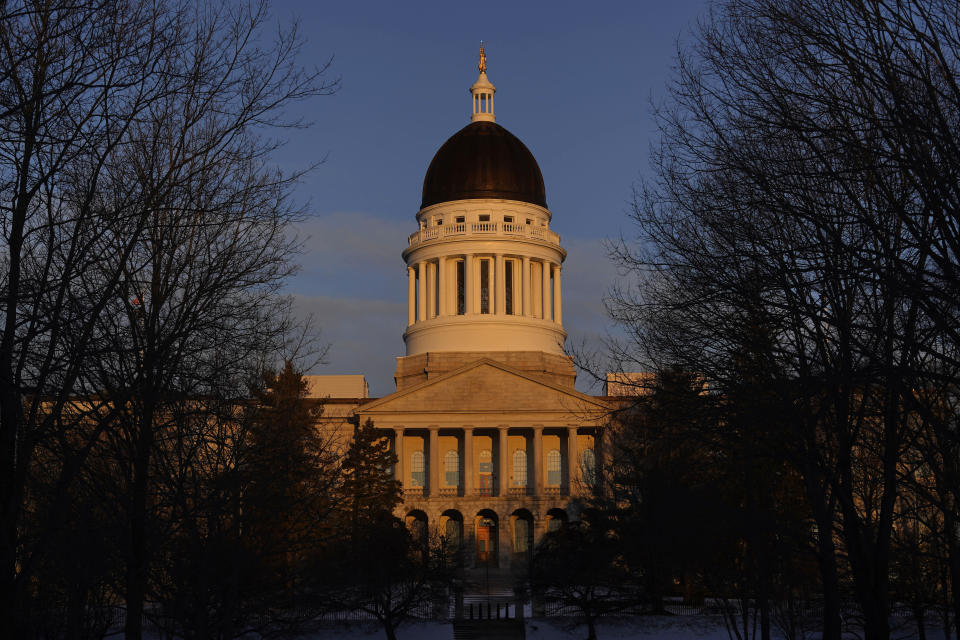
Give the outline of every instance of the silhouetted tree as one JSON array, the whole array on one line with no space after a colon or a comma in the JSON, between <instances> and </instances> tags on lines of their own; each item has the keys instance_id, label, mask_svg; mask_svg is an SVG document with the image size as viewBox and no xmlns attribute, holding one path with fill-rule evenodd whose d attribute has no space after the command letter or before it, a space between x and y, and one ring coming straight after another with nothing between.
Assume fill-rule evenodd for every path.
<instances>
[{"instance_id":1,"label":"silhouetted tree","mask_svg":"<svg viewBox=\"0 0 960 640\"><path fill-rule=\"evenodd\" d=\"M956 153L958 101L958 41L955 4L943 1L727 0L700 26L692 47L681 56L668 103L657 113L663 137L654 157L656 177L639 189L634 215L644 237L637 247L621 246L620 264L638 274L639 292L621 291L610 306L637 339L626 355L649 363L676 364L701 374L715 392L728 395L736 388L742 340L758 317L770 336L768 357L778 373L770 387L784 411L781 430L790 466L800 475L814 521L822 590L825 597L824 638L840 638L840 561L848 565L853 595L864 616L865 637L884 640L889 636L890 562L904 454L916 443L918 398L935 381L953 375L957 326L952 291L957 275L954 241L960 156Z\"/></svg>"},{"instance_id":2,"label":"silhouetted tree","mask_svg":"<svg viewBox=\"0 0 960 640\"><path fill-rule=\"evenodd\" d=\"M374 523L382 524L383 514L390 514L401 501L401 483L393 477L393 470L397 462L396 454L391 451L389 441L384 434L376 429L372 420L368 419L364 424L355 429L353 439L341 462L342 482L342 501L340 518L348 539L368 541L363 531Z\"/></svg>"},{"instance_id":3,"label":"silhouetted tree","mask_svg":"<svg viewBox=\"0 0 960 640\"><path fill-rule=\"evenodd\" d=\"M710 445L713 398L703 393L703 382L694 375L671 369L648 383L647 393L639 398L635 405L617 415L611 428L607 430L610 446L604 470L604 485L609 490L593 500L594 505L609 514L621 541L626 562L643 586L643 596L653 613L664 613L663 598L674 593L676 580L684 581L686 598L694 598L702 582L701 571L716 555L715 523L727 517L716 509L721 503L715 489L715 449Z\"/></svg>"},{"instance_id":4,"label":"silhouetted tree","mask_svg":"<svg viewBox=\"0 0 960 640\"><path fill-rule=\"evenodd\" d=\"M118 514L129 526L117 549L124 551L125 579L119 590L128 603L127 636L138 639L154 540L155 455L185 421L171 417L190 408L189 398L234 396L282 339L288 304L274 294L291 268L295 246L287 239L286 224L297 216L288 199L294 175L281 175L266 164L277 143L262 134L279 123L280 109L293 101L329 91L316 72L304 72L295 62L299 41L294 31L280 31L274 44L261 37L266 7L225 2L41 2L18 0L0 6L0 211L5 222L0 290L0 523L0 616L15 626L29 621L28 588L57 527L55 520L88 464L87 456L111 449L112 469L127 489L116 493ZM23 517L32 475L38 455L45 457L42 472L55 474L45 504L28 523Z\"/></svg>"},{"instance_id":5,"label":"silhouetted tree","mask_svg":"<svg viewBox=\"0 0 960 640\"><path fill-rule=\"evenodd\" d=\"M426 607L431 607L437 584L445 581L447 575L442 547L438 540L409 529L391 513L400 502L400 483L394 479L393 472L398 457L390 450L390 442L369 419L355 430L353 439L341 462L342 482L342 499L339 517L340 539L332 549L325 568L327 597L330 607L363 611L373 616L382 626L388 640L395 640L397 627Z\"/></svg>"},{"instance_id":6,"label":"silhouetted tree","mask_svg":"<svg viewBox=\"0 0 960 640\"><path fill-rule=\"evenodd\" d=\"M161 522L169 523L170 534L161 547L159 568L151 574L155 600L162 606L163 620L173 624L169 631L187 637L234 638L254 630L274 630L296 623L315 610L313 571L333 536L330 516L337 504L338 460L328 435L315 424L323 404L306 398L306 381L288 360L280 372L264 371L251 391L251 399L244 405L226 401L216 408L208 398L199 424L178 426L173 444L157 455L160 465L157 479Z\"/></svg>"},{"instance_id":7,"label":"silhouetted tree","mask_svg":"<svg viewBox=\"0 0 960 640\"><path fill-rule=\"evenodd\" d=\"M587 626L588 640L596 640L596 622L600 616L623 610L636 604L639 599L637 584L624 557L623 540L618 537L618 532L601 511L585 512L580 521L571 523L546 534L535 550L532 566L532 586L547 602L564 609L576 611L579 623Z\"/></svg>"}]
</instances>

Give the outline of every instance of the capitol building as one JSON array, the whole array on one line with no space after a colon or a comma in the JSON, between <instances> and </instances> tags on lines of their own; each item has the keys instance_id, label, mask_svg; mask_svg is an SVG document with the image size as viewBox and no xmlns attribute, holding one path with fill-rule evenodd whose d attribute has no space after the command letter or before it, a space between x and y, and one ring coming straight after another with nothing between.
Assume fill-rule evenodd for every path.
<instances>
[{"instance_id":1,"label":"capitol building","mask_svg":"<svg viewBox=\"0 0 960 640\"><path fill-rule=\"evenodd\" d=\"M549 530L579 518L602 454L600 432L610 413L613 398L583 394L574 388L576 373L571 359L564 351L562 271L566 254L558 234L552 231L543 178L536 160L521 140L495 121L495 87L486 75L486 59L481 46L479 76L470 89L470 122L441 145L426 171L419 212L401 255L407 266L408 317L404 332L405 354L397 358L395 393L379 398L369 398L363 376L307 376L312 396L327 398L322 421L326 428L348 430L371 419L390 441L398 459L394 472L402 484L403 500L396 513L413 529L437 532L449 548L457 549L464 567L505 572L523 567L536 541Z\"/></svg>"}]
</instances>

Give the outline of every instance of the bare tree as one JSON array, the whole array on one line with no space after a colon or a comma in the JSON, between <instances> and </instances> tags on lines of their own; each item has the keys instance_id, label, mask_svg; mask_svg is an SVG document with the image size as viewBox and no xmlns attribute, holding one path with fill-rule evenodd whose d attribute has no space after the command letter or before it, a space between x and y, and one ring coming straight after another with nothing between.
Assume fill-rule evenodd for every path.
<instances>
[{"instance_id":1,"label":"bare tree","mask_svg":"<svg viewBox=\"0 0 960 640\"><path fill-rule=\"evenodd\" d=\"M0 503L3 618L18 620L36 553L43 551L46 526L41 519L27 540L21 524L31 466L40 447L58 448L62 455L48 518L53 518L93 444L111 442L129 486L123 511L129 516L127 577L123 588L128 604L127 637L138 637L149 560L145 540L152 454L173 421L169 409L190 396L245 388L245 376L282 337L288 321L287 303L276 295L297 249L285 225L298 214L288 197L296 175L282 175L269 167L269 156L280 142L266 137L268 128L299 123L280 120L280 109L292 101L328 92L333 86L295 63L300 41L295 30L281 31L274 42L264 40L265 4L162 2L22 2L5 2L0 9L0 222L3 235L3 271L0 276L3 331L0 341Z\"/></svg>"},{"instance_id":2,"label":"bare tree","mask_svg":"<svg viewBox=\"0 0 960 640\"><path fill-rule=\"evenodd\" d=\"M39 544L28 544L22 533L25 492L37 445L56 437L63 443L85 418L72 412L74 420L65 420L64 407L82 387L79 379L87 355L96 349L96 322L123 282L125 266L143 229L145 216L138 204L141 195L123 180L122 157L133 141L130 128L163 93L170 16L151 7L124 3L6 2L0 8L0 176L0 214L3 242L0 300L3 327L0 339L0 514L0 602L0 616L9 621L17 621ZM59 498L82 462L81 447L61 470Z\"/></svg>"},{"instance_id":3,"label":"bare tree","mask_svg":"<svg viewBox=\"0 0 960 640\"><path fill-rule=\"evenodd\" d=\"M752 326L762 325L772 337L768 354L778 373L764 384L789 411L782 430L790 461L804 479L814 520L825 606L825 638L839 638L839 542L851 572L853 593L863 613L867 638L888 638L890 554L905 454L917 444L917 393L947 371L931 361L948 362L958 323L953 293L956 254L948 249L956 219L957 125L957 5L936 0L894 1L728 0L700 27L694 48L680 58L670 100L658 114L664 138L655 156L656 178L639 191L634 214L647 246L620 246L618 259L640 277L638 292L622 291L611 301L614 315L634 329L633 357L701 372L717 392L731 390L740 367L735 353Z\"/></svg>"}]
</instances>

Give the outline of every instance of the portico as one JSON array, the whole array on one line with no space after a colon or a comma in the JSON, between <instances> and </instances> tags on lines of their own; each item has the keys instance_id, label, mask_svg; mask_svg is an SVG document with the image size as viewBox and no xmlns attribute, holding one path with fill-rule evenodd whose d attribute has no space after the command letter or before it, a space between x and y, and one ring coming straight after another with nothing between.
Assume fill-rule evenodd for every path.
<instances>
[{"instance_id":1,"label":"portico","mask_svg":"<svg viewBox=\"0 0 960 640\"><path fill-rule=\"evenodd\" d=\"M444 533L452 516L455 526L462 527L463 560L469 567L477 563L475 530L471 529L471 518L483 510L497 526L484 533L497 532L497 566L506 566L515 560L515 526L525 529L534 540L559 521L578 518L586 497L591 493L598 459L602 454L601 424L609 408L601 399L580 393L561 382L551 382L528 371L488 358L470 359L470 363L440 372L424 381L407 385L394 394L362 405L357 411L360 421L371 419L390 441L399 461L393 472L402 485L404 502L400 509ZM452 357L444 361L452 366L457 362ZM531 368L541 361L530 359Z\"/></svg>"}]
</instances>

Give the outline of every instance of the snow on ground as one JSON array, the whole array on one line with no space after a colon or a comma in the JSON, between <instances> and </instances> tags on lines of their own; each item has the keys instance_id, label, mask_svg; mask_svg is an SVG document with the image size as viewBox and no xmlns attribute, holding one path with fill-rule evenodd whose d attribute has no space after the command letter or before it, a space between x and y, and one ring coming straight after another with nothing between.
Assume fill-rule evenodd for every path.
<instances>
[{"instance_id":1,"label":"snow on ground","mask_svg":"<svg viewBox=\"0 0 960 640\"><path fill-rule=\"evenodd\" d=\"M721 619L717 618L691 616L683 617L667 617L645 616L641 618L609 619L598 624L597 633L599 640L729 640ZM573 627L563 618L527 619L526 626L526 640L581 640L586 637L586 626ZM298 636L298 640L383 640L386 636L381 628L371 624L350 623L337 625L315 630L308 635ZM398 640L453 640L453 627L451 622L423 622L404 624L397 631Z\"/></svg>"},{"instance_id":2,"label":"snow on ground","mask_svg":"<svg viewBox=\"0 0 960 640\"><path fill-rule=\"evenodd\" d=\"M689 616L682 617L644 616L642 617L604 620L597 625L597 636L599 640L687 640L691 639L704 640L730 640L721 618L711 617ZM572 627L562 619L550 618L528 620L526 627L526 640L581 640L587 636L586 626Z\"/></svg>"},{"instance_id":3,"label":"snow on ground","mask_svg":"<svg viewBox=\"0 0 960 640\"><path fill-rule=\"evenodd\" d=\"M717 616L637 616L639 617L605 619L597 625L598 640L729 640L729 636L721 618ZM381 627L371 623L354 623L329 624L304 635L296 636L297 640L383 640L385 635ZM526 620L526 640L582 640L587 634L585 626L571 626L571 619L557 618L536 618ZM397 640L453 640L453 627L451 622L417 622L403 624L397 631ZM900 639L916 638L916 628L904 620L893 619L891 638ZM927 638L943 638L943 632L934 624L927 632ZM858 640L862 634L849 632L844 636L850 640ZM780 635L775 631L773 636L778 639ZM818 636L815 632L808 637Z\"/></svg>"},{"instance_id":4,"label":"snow on ground","mask_svg":"<svg viewBox=\"0 0 960 640\"><path fill-rule=\"evenodd\" d=\"M296 640L384 640L386 636L381 626L374 623L352 623L332 624L323 628L314 630L309 635L296 636ZM428 621L424 622L405 623L398 628L396 633L398 640L453 640L453 627L451 622Z\"/></svg>"}]
</instances>

